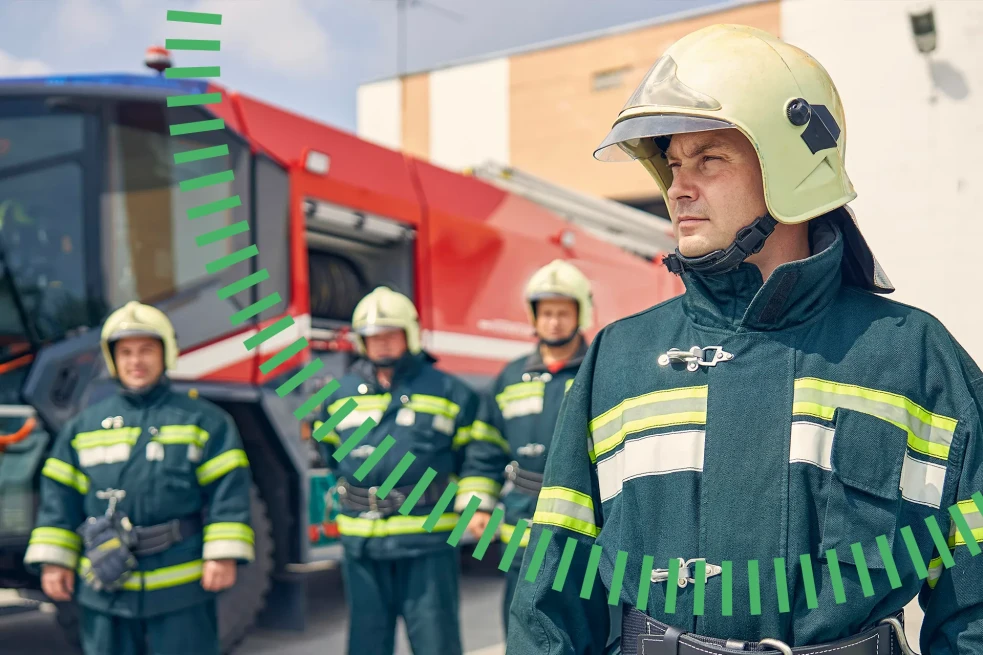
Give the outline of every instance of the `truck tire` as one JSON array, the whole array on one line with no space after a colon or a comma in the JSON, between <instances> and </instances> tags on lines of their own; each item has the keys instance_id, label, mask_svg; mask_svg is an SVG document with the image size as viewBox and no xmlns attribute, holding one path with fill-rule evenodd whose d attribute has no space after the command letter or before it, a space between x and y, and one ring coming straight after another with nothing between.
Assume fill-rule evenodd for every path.
<instances>
[{"instance_id":1,"label":"truck tire","mask_svg":"<svg viewBox=\"0 0 983 655\"><path fill-rule=\"evenodd\" d=\"M258 615L265 606L266 596L271 586L271 575L274 568L272 527L266 506L254 484L250 491L251 505L251 522L255 535L255 560L248 565L238 567L236 585L219 595L217 605L221 650L224 655L229 655L247 635L253 626ZM76 603L56 603L56 619L74 653L81 653L80 621Z\"/></svg>"},{"instance_id":2,"label":"truck tire","mask_svg":"<svg viewBox=\"0 0 983 655\"><path fill-rule=\"evenodd\" d=\"M246 636L253 626L259 613L264 609L267 595L271 586L271 577L274 567L272 526L266 504L262 499L256 486L254 484L250 490L251 504L251 525L255 534L255 560L249 564L238 568L236 584L230 589L221 593L218 599L218 616L219 630L222 653L228 655Z\"/></svg>"}]
</instances>

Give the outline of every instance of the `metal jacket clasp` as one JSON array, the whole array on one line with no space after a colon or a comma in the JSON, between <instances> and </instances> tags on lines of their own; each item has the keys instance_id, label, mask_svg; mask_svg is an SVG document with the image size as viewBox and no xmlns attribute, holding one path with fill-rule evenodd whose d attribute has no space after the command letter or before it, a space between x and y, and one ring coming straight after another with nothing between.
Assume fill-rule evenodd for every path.
<instances>
[{"instance_id":1,"label":"metal jacket clasp","mask_svg":"<svg viewBox=\"0 0 983 655\"><path fill-rule=\"evenodd\" d=\"M734 355L723 350L722 346L714 346L704 347L694 346L688 351L684 351L674 348L659 356L658 363L662 366L666 366L672 363L685 363L688 371L696 371L701 367L713 367L719 362L732 360Z\"/></svg>"}]
</instances>

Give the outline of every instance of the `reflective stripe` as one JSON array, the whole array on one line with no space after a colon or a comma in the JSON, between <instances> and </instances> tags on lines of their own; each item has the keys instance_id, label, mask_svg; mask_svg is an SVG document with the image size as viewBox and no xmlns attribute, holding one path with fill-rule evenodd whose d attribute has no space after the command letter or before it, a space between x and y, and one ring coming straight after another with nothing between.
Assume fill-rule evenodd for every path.
<instances>
[{"instance_id":1,"label":"reflective stripe","mask_svg":"<svg viewBox=\"0 0 983 655\"><path fill-rule=\"evenodd\" d=\"M228 522L223 522L219 523L214 523L204 526L203 535L203 541L206 543L213 540L236 540L252 544L254 543L254 531L247 525L242 523Z\"/></svg>"},{"instance_id":2,"label":"reflective stripe","mask_svg":"<svg viewBox=\"0 0 983 655\"><path fill-rule=\"evenodd\" d=\"M76 567L79 557L79 552L57 545L46 543L30 543L25 553L23 561L27 564L53 564L62 566L66 568L72 569Z\"/></svg>"},{"instance_id":3,"label":"reflective stripe","mask_svg":"<svg viewBox=\"0 0 983 655\"><path fill-rule=\"evenodd\" d=\"M636 478L685 471L702 471L704 459L705 430L673 432L626 440L622 449L614 455L596 463L600 495L603 503L621 493L624 482Z\"/></svg>"},{"instance_id":4,"label":"reflective stripe","mask_svg":"<svg viewBox=\"0 0 983 655\"><path fill-rule=\"evenodd\" d=\"M506 386L495 398L500 407L503 408L505 404L528 397L543 396L545 392L545 382L541 381L530 381L517 383Z\"/></svg>"},{"instance_id":5,"label":"reflective stripe","mask_svg":"<svg viewBox=\"0 0 983 655\"><path fill-rule=\"evenodd\" d=\"M69 487L73 488L83 495L87 494L90 485L89 478L80 471L69 464L61 460L49 457L46 461L41 473L45 476Z\"/></svg>"},{"instance_id":6,"label":"reflective stripe","mask_svg":"<svg viewBox=\"0 0 983 655\"><path fill-rule=\"evenodd\" d=\"M564 393L567 393L574 382L576 378L569 378L565 383L564 389Z\"/></svg>"},{"instance_id":7,"label":"reflective stripe","mask_svg":"<svg viewBox=\"0 0 983 655\"><path fill-rule=\"evenodd\" d=\"M978 542L983 542L983 518L977 506L973 500L966 500L958 503L957 506L973 533L973 538ZM948 542L949 547L953 548L966 545L965 539L953 521L950 521L950 532Z\"/></svg>"},{"instance_id":8,"label":"reflective stripe","mask_svg":"<svg viewBox=\"0 0 983 655\"><path fill-rule=\"evenodd\" d=\"M497 446L507 453L510 452L509 444L501 435L501 433L493 426L482 421L475 421L470 427L471 438L475 440L488 442Z\"/></svg>"},{"instance_id":9,"label":"reflective stripe","mask_svg":"<svg viewBox=\"0 0 983 655\"><path fill-rule=\"evenodd\" d=\"M452 449L455 450L467 445L472 439L470 426L462 427L458 429L454 437L452 445Z\"/></svg>"},{"instance_id":10,"label":"reflective stripe","mask_svg":"<svg viewBox=\"0 0 983 655\"><path fill-rule=\"evenodd\" d=\"M252 561L255 556L253 544L237 540L215 540L204 543L202 555L204 560L233 559Z\"/></svg>"},{"instance_id":11,"label":"reflective stripe","mask_svg":"<svg viewBox=\"0 0 983 655\"><path fill-rule=\"evenodd\" d=\"M37 527L32 531L29 542L31 544L45 544L57 546L75 552L80 552L82 544L81 537L76 533L66 529L51 527Z\"/></svg>"},{"instance_id":12,"label":"reflective stripe","mask_svg":"<svg viewBox=\"0 0 983 655\"><path fill-rule=\"evenodd\" d=\"M500 526L500 541L504 544L508 544L513 536L516 526L502 523ZM527 547L531 534L531 526L527 525L519 544L522 548Z\"/></svg>"},{"instance_id":13,"label":"reflective stripe","mask_svg":"<svg viewBox=\"0 0 983 655\"><path fill-rule=\"evenodd\" d=\"M203 448L210 436L208 432L195 425L166 425L160 427L157 434L152 440L165 444L193 444Z\"/></svg>"},{"instance_id":14,"label":"reflective stripe","mask_svg":"<svg viewBox=\"0 0 983 655\"><path fill-rule=\"evenodd\" d=\"M557 526L591 537L596 537L600 531L595 524L593 503L591 498L585 494L570 489L559 487L544 487L541 491L533 519L534 523Z\"/></svg>"},{"instance_id":15,"label":"reflective stripe","mask_svg":"<svg viewBox=\"0 0 983 655\"><path fill-rule=\"evenodd\" d=\"M129 443L115 443L117 444L106 446L96 446L78 449L77 454L80 466L84 468L90 468L98 465L124 462L129 459L133 446Z\"/></svg>"},{"instance_id":16,"label":"reflective stripe","mask_svg":"<svg viewBox=\"0 0 983 655\"><path fill-rule=\"evenodd\" d=\"M386 518L374 519L351 517L341 514L336 519L339 532L344 536L375 538L411 534L427 534L423 526L428 516L393 516ZM438 520L436 526L431 532L447 532L453 530L459 518L456 513L445 513Z\"/></svg>"},{"instance_id":17,"label":"reflective stripe","mask_svg":"<svg viewBox=\"0 0 983 655\"><path fill-rule=\"evenodd\" d=\"M415 411L423 413L445 416L451 419L455 419L460 411L460 407L455 403L441 397L418 394L411 394L409 403L405 405Z\"/></svg>"},{"instance_id":18,"label":"reflective stripe","mask_svg":"<svg viewBox=\"0 0 983 655\"><path fill-rule=\"evenodd\" d=\"M483 493L493 496L497 496L501 490L501 485L493 480L488 478L475 476L469 476L461 479L458 485L458 495L469 493Z\"/></svg>"},{"instance_id":19,"label":"reflective stripe","mask_svg":"<svg viewBox=\"0 0 983 655\"><path fill-rule=\"evenodd\" d=\"M384 412L391 402L391 394L381 394L379 395L367 395L353 396L340 399L329 406L327 412L330 416L337 411L350 400L354 401L357 407L344 417L335 428L339 431L359 427L370 417L378 425Z\"/></svg>"},{"instance_id":20,"label":"reflective stripe","mask_svg":"<svg viewBox=\"0 0 983 655\"><path fill-rule=\"evenodd\" d=\"M211 483L235 469L240 467L248 468L249 464L248 460L244 451L240 449L232 449L221 454L204 463L196 469L196 473L199 485L203 486Z\"/></svg>"},{"instance_id":21,"label":"reflective stripe","mask_svg":"<svg viewBox=\"0 0 983 655\"><path fill-rule=\"evenodd\" d=\"M706 423L707 389L707 385L659 391L628 399L589 422L589 458L595 463L598 457L617 448L629 434L649 429L678 425Z\"/></svg>"},{"instance_id":22,"label":"reflective stripe","mask_svg":"<svg viewBox=\"0 0 983 655\"><path fill-rule=\"evenodd\" d=\"M942 466L917 460L906 452L904 459L899 486L903 498L909 501L938 509L941 505L942 493L946 469ZM831 458L835 430L830 427L804 421L792 422L789 463L807 463L827 471L832 471Z\"/></svg>"},{"instance_id":23,"label":"reflective stripe","mask_svg":"<svg viewBox=\"0 0 983 655\"><path fill-rule=\"evenodd\" d=\"M530 396L508 401L500 405L503 418L508 419L516 418L522 416L538 414L542 413L544 406L544 396L540 395L536 396Z\"/></svg>"},{"instance_id":24,"label":"reflective stripe","mask_svg":"<svg viewBox=\"0 0 983 655\"><path fill-rule=\"evenodd\" d=\"M331 431L321 439L321 442L330 445L341 446L341 441L340 436L336 431ZM316 432L324 422L319 420L313 422L313 432Z\"/></svg>"},{"instance_id":25,"label":"reflective stripe","mask_svg":"<svg viewBox=\"0 0 983 655\"><path fill-rule=\"evenodd\" d=\"M927 580L929 587L934 589L944 569L944 565L940 556L931 560L928 567L928 576Z\"/></svg>"},{"instance_id":26,"label":"reflective stripe","mask_svg":"<svg viewBox=\"0 0 983 655\"><path fill-rule=\"evenodd\" d=\"M794 381L793 413L816 416L831 421L837 407L862 412L894 424L908 433L908 446L917 452L944 460L948 458L949 449L957 423L956 419L932 413L904 396L857 386L838 383L812 378L802 378Z\"/></svg>"},{"instance_id":27,"label":"reflective stripe","mask_svg":"<svg viewBox=\"0 0 983 655\"><path fill-rule=\"evenodd\" d=\"M76 434L71 443L74 449L79 450L102 446L109 446L120 443L127 443L131 445L135 444L142 431L141 427L129 427L123 428L98 430Z\"/></svg>"},{"instance_id":28,"label":"reflective stripe","mask_svg":"<svg viewBox=\"0 0 983 655\"><path fill-rule=\"evenodd\" d=\"M190 562L148 571L135 571L129 574L123 583L123 589L129 591L151 591L174 587L198 581L202 577L203 560L195 560ZM91 574L91 562L84 557L79 560L78 572L84 578Z\"/></svg>"}]
</instances>

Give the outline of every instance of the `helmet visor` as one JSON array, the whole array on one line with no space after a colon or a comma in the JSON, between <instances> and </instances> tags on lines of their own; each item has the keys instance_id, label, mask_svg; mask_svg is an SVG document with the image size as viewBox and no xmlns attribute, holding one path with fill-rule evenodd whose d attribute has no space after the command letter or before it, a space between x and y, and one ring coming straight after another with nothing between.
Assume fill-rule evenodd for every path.
<instances>
[{"instance_id":1,"label":"helmet visor","mask_svg":"<svg viewBox=\"0 0 983 655\"><path fill-rule=\"evenodd\" d=\"M114 343L120 340L128 338L145 337L162 340L162 338L160 334L154 330L147 328L125 328L115 332L110 336L108 340L110 343Z\"/></svg>"},{"instance_id":2,"label":"helmet visor","mask_svg":"<svg viewBox=\"0 0 983 655\"><path fill-rule=\"evenodd\" d=\"M594 152L595 159L608 162L629 161L636 159L647 159L662 153L664 149L656 141L657 137L663 137L675 134L725 129L735 127L732 123L718 119L671 114L667 115L641 115L632 117L619 122L613 127L605 139Z\"/></svg>"},{"instance_id":3,"label":"helmet visor","mask_svg":"<svg viewBox=\"0 0 983 655\"><path fill-rule=\"evenodd\" d=\"M356 333L363 337L367 337L401 331L403 330L403 328L394 326L374 324L369 324L355 329Z\"/></svg>"}]
</instances>

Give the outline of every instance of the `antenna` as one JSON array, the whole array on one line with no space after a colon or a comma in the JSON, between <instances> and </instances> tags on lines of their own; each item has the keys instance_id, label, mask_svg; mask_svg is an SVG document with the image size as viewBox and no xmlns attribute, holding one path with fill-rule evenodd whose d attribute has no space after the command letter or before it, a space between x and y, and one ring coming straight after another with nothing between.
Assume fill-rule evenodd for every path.
<instances>
[{"instance_id":1,"label":"antenna","mask_svg":"<svg viewBox=\"0 0 983 655\"><path fill-rule=\"evenodd\" d=\"M395 0L397 11L397 64L396 77L402 77L406 69L407 39L407 26L406 13L407 7L421 7L440 14L457 22L463 22L467 19L464 15L432 3L427 0Z\"/></svg>"}]
</instances>

